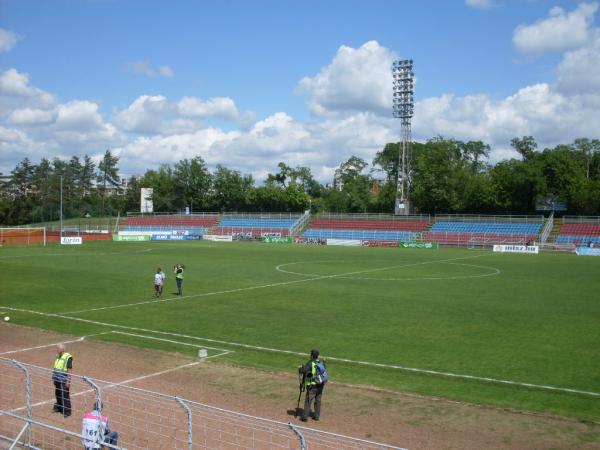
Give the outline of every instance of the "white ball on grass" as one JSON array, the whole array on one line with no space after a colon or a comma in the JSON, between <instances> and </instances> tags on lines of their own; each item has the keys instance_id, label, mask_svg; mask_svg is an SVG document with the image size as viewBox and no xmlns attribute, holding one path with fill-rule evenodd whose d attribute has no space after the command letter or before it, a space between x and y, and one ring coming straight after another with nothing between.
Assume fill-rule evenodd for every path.
<instances>
[{"instance_id":1,"label":"white ball on grass","mask_svg":"<svg viewBox=\"0 0 600 450\"><path fill-rule=\"evenodd\" d=\"M4 321L8 322L9 320L10 322L10 317L9 316L5 316L4 319Z\"/></svg>"}]
</instances>

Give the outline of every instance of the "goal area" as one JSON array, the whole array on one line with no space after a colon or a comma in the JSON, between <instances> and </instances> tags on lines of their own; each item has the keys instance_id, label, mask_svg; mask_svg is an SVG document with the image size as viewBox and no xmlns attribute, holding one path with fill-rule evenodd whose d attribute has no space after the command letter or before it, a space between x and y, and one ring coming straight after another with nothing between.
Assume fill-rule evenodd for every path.
<instances>
[{"instance_id":1,"label":"goal area","mask_svg":"<svg viewBox=\"0 0 600 450\"><path fill-rule=\"evenodd\" d=\"M46 245L47 243L46 227L0 227L0 245Z\"/></svg>"}]
</instances>

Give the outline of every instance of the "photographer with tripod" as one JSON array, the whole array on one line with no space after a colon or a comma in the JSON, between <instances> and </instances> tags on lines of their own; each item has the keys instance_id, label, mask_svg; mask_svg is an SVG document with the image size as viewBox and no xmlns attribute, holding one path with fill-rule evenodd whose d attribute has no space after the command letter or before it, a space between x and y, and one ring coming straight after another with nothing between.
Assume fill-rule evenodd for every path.
<instances>
[{"instance_id":1,"label":"photographer with tripod","mask_svg":"<svg viewBox=\"0 0 600 450\"><path fill-rule=\"evenodd\" d=\"M328 375L325 362L319 360L319 352L316 348L310 351L310 360L304 365L298 367L298 373L303 376L300 385L300 393L298 401L298 407L303 389L306 390L305 400L301 418L303 422L307 421L309 415L317 422L320 418L321 402L324 386L328 379ZM310 415L312 403L314 402L314 411Z\"/></svg>"},{"instance_id":2,"label":"photographer with tripod","mask_svg":"<svg viewBox=\"0 0 600 450\"><path fill-rule=\"evenodd\" d=\"M176 264L174 267L174 271L176 282L178 292L177 295L179 296L183 296L183 274L185 267L183 264Z\"/></svg>"}]
</instances>

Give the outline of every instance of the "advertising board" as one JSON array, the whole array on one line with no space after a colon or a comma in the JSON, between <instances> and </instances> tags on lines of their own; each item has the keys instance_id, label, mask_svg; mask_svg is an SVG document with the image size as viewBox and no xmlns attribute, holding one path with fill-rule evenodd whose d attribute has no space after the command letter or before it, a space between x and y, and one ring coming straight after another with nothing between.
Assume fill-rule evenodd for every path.
<instances>
[{"instance_id":1,"label":"advertising board","mask_svg":"<svg viewBox=\"0 0 600 450\"><path fill-rule=\"evenodd\" d=\"M148 235L120 235L122 234L116 235L114 233L113 237L113 241L150 241L152 236Z\"/></svg>"},{"instance_id":2,"label":"advertising board","mask_svg":"<svg viewBox=\"0 0 600 450\"><path fill-rule=\"evenodd\" d=\"M203 235L201 239L209 241L228 242L232 242L233 240L233 236L231 235Z\"/></svg>"},{"instance_id":3,"label":"advertising board","mask_svg":"<svg viewBox=\"0 0 600 450\"><path fill-rule=\"evenodd\" d=\"M81 245L82 243L82 237L61 237L61 244L64 245Z\"/></svg>"},{"instance_id":4,"label":"advertising board","mask_svg":"<svg viewBox=\"0 0 600 450\"><path fill-rule=\"evenodd\" d=\"M283 237L267 236L263 236L262 240L266 243L292 244L292 238L290 237Z\"/></svg>"},{"instance_id":5,"label":"advertising board","mask_svg":"<svg viewBox=\"0 0 600 450\"><path fill-rule=\"evenodd\" d=\"M539 246L512 245L493 245L493 251L496 252L519 253L539 254Z\"/></svg>"},{"instance_id":6,"label":"advertising board","mask_svg":"<svg viewBox=\"0 0 600 450\"><path fill-rule=\"evenodd\" d=\"M326 239L326 245L350 246L360 246L364 245L362 240L342 239Z\"/></svg>"},{"instance_id":7,"label":"advertising board","mask_svg":"<svg viewBox=\"0 0 600 450\"><path fill-rule=\"evenodd\" d=\"M181 234L176 234L163 233L159 234L151 234L151 240L163 241L166 240L172 241L173 240L199 240L201 236L197 235Z\"/></svg>"},{"instance_id":8,"label":"advertising board","mask_svg":"<svg viewBox=\"0 0 600 450\"><path fill-rule=\"evenodd\" d=\"M575 251L577 255L582 256L600 256L600 248L581 247L577 247Z\"/></svg>"},{"instance_id":9,"label":"advertising board","mask_svg":"<svg viewBox=\"0 0 600 450\"><path fill-rule=\"evenodd\" d=\"M397 245L401 248L422 249L438 249L438 243L426 242L408 242L400 241Z\"/></svg>"}]
</instances>

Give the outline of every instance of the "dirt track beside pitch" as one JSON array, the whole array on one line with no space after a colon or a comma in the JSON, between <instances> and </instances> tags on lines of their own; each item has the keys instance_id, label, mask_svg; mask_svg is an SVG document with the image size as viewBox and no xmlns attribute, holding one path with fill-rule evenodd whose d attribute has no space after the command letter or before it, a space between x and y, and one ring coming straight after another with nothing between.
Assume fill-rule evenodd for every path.
<instances>
[{"instance_id":1,"label":"dirt track beside pitch","mask_svg":"<svg viewBox=\"0 0 600 450\"><path fill-rule=\"evenodd\" d=\"M600 424L580 422L572 419L525 413L382 390L373 387L342 384L334 381L328 383L324 392L321 421L307 423L308 427L412 449L555 449L600 449ZM283 422L302 423L292 415L298 395L296 373L279 373L243 368L221 363L216 359L209 359L191 367L135 381L128 385L184 398L230 410ZM74 355L74 374L87 376L116 383L199 360L187 356L86 339L80 342L68 343L68 351ZM77 339L77 337L23 327L10 323L0 323L0 353ZM53 346L1 355L21 362L51 368L55 355ZM69 420L73 429L79 429L82 412L75 411ZM103 360L117 358L119 363L99 364L98 355L103 355Z\"/></svg>"}]
</instances>

